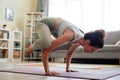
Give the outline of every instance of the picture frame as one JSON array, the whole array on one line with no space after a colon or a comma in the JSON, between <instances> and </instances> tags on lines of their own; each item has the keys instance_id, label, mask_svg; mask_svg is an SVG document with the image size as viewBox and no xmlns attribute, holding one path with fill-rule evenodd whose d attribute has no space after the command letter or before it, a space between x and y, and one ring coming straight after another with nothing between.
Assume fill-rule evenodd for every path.
<instances>
[{"instance_id":1,"label":"picture frame","mask_svg":"<svg viewBox=\"0 0 120 80\"><path fill-rule=\"evenodd\" d=\"M6 8L5 13L5 19L9 21L13 21L14 15L14 10L10 8Z\"/></svg>"}]
</instances>

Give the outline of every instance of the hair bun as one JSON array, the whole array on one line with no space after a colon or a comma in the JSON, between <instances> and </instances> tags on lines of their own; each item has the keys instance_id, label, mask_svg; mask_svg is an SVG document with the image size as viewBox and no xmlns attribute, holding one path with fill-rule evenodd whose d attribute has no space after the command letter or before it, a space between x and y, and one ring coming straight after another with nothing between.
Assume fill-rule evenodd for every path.
<instances>
[{"instance_id":1,"label":"hair bun","mask_svg":"<svg viewBox=\"0 0 120 80\"><path fill-rule=\"evenodd\" d=\"M95 35L96 37L100 37L100 38L104 39L105 35L105 30L101 29L97 30L95 30Z\"/></svg>"}]
</instances>

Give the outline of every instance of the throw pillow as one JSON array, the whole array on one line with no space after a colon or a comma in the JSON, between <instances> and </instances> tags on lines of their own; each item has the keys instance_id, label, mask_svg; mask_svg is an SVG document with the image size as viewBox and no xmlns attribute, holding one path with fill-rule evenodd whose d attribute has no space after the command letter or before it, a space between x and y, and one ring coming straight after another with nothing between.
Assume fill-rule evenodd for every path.
<instances>
[{"instance_id":1,"label":"throw pillow","mask_svg":"<svg viewBox=\"0 0 120 80\"><path fill-rule=\"evenodd\" d=\"M120 45L120 40L115 44L116 45Z\"/></svg>"}]
</instances>

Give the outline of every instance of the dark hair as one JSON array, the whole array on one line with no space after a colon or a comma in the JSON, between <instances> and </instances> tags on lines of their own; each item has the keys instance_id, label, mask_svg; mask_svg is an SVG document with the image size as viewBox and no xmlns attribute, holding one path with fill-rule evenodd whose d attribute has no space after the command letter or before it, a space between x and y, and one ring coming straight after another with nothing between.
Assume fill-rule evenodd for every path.
<instances>
[{"instance_id":1,"label":"dark hair","mask_svg":"<svg viewBox=\"0 0 120 80\"><path fill-rule=\"evenodd\" d=\"M90 46L101 48L103 48L104 43L105 31L101 29L99 30L98 30L91 32L86 33L84 37L85 40L90 40L91 42L90 41Z\"/></svg>"}]
</instances>

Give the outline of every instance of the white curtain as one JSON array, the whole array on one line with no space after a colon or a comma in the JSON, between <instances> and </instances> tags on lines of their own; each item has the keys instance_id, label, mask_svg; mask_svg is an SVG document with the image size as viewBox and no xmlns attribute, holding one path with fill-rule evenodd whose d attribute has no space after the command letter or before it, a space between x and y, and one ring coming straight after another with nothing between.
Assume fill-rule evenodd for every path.
<instances>
[{"instance_id":1,"label":"white curtain","mask_svg":"<svg viewBox=\"0 0 120 80\"><path fill-rule=\"evenodd\" d=\"M97 29L106 29L104 30L109 31L120 30L120 7L119 3L120 5L120 0L49 0L49 11L48 16L51 17L60 17L64 19L69 21L77 26L85 32L86 32Z\"/></svg>"}]
</instances>

